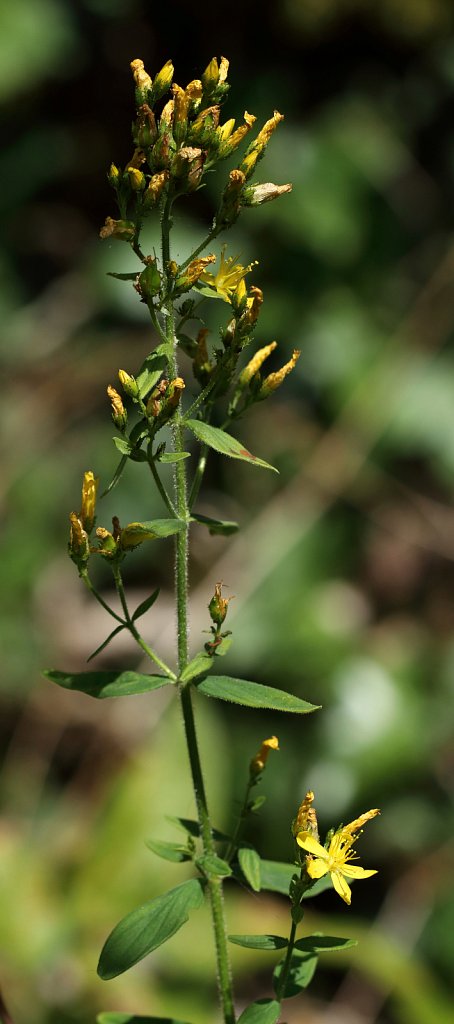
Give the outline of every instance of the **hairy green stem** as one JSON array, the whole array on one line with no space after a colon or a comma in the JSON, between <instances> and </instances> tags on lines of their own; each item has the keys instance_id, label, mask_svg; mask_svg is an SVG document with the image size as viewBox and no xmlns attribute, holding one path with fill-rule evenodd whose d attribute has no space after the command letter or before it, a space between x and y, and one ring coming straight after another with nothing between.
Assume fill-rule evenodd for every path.
<instances>
[{"instance_id":1,"label":"hairy green stem","mask_svg":"<svg viewBox=\"0 0 454 1024\"><path fill-rule=\"evenodd\" d=\"M175 504L178 517L188 525L176 535L175 583L177 610L178 666L179 677L188 663L188 582L187 578L189 517L185 460L180 460L175 465ZM232 983L223 904L222 881L219 877L210 876L208 880L213 928L215 941L219 992L224 1024L235 1024L236 1019L233 1001ZM204 855L215 852L195 725L191 690L189 686L180 686L180 694L187 746ZM173 302L170 297L165 304L164 314L166 338L169 348L169 369L172 377L178 376ZM165 273L170 259L170 219L172 200L170 195L164 204L161 223L162 239L162 262ZM177 412L173 425L174 453L184 452L184 428L181 417ZM186 263L197 254L197 250ZM198 251L204 247L205 241Z\"/></svg>"},{"instance_id":2,"label":"hairy green stem","mask_svg":"<svg viewBox=\"0 0 454 1024\"><path fill-rule=\"evenodd\" d=\"M293 920L291 929L285 958L278 985L276 994L279 1001L285 998L285 991L289 972L291 963L297 928L297 925Z\"/></svg>"}]
</instances>

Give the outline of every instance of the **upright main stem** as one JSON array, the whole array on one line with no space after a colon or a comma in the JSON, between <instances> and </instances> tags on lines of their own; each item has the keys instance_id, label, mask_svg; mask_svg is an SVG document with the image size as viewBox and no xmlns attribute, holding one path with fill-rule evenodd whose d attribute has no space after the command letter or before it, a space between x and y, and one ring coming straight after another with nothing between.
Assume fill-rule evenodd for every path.
<instances>
[{"instance_id":1,"label":"upright main stem","mask_svg":"<svg viewBox=\"0 0 454 1024\"><path fill-rule=\"evenodd\" d=\"M175 506L178 517L188 525L176 535L176 552L175 581L177 608L178 668L179 678L188 663L188 584L187 580L189 517L185 459L175 463ZM204 855L215 853L196 731L190 685L181 685L179 689L190 765ZM221 878L211 876L208 880L216 952L219 995L223 1013L224 1024L236 1024L231 973L224 914L222 886ZM173 302L169 299L164 310L165 320L165 334L168 345L170 370L174 378L178 375ZM167 198L163 211L162 220L162 254L163 268L166 273L170 257L169 235L171 224L171 199ZM174 449L176 453L184 451L184 428L177 412L173 427Z\"/></svg>"}]
</instances>

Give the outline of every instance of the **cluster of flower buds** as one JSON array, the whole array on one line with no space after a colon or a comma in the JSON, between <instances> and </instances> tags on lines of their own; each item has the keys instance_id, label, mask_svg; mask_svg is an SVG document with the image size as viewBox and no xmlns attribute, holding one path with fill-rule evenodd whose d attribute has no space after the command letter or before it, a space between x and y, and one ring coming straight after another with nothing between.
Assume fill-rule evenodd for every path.
<instances>
[{"instance_id":1,"label":"cluster of flower buds","mask_svg":"<svg viewBox=\"0 0 454 1024\"><path fill-rule=\"evenodd\" d=\"M206 171L235 152L254 126L256 118L245 110L243 122L236 127L234 118L221 123L221 107L229 88L227 80L229 61L223 57L212 59L200 78L192 80L184 88L173 81L174 69L170 59L152 80L141 59L132 60L131 65L135 85L136 115L132 130L134 152L123 170L112 164L108 173L108 180L116 194L121 220L108 217L100 233L102 238L114 237L133 243L136 237L136 224L150 211L159 205L162 197L170 189L174 195L191 193L199 187ZM259 205L289 191L291 186L268 183L251 186L248 182L272 135L283 116L277 111L264 125L249 146L238 168L231 171L216 218L216 225L219 229L234 223L242 206ZM166 94L170 94L162 106Z\"/></svg>"},{"instance_id":2,"label":"cluster of flower buds","mask_svg":"<svg viewBox=\"0 0 454 1024\"><path fill-rule=\"evenodd\" d=\"M300 350L294 350L290 359L278 370L262 378L260 371L263 364L277 347L277 343L274 341L258 350L239 375L236 389L232 405L236 407L241 397L245 398L245 407L253 402L260 401L267 398L276 390L295 367L300 355Z\"/></svg>"},{"instance_id":3,"label":"cluster of flower buds","mask_svg":"<svg viewBox=\"0 0 454 1024\"><path fill-rule=\"evenodd\" d=\"M111 561L119 561L124 558L125 554L147 540L153 540L157 536L141 522L132 522L122 529L118 517L114 516L112 520L112 532L103 527L99 527L95 530L99 545L90 549L92 553L99 554Z\"/></svg>"},{"instance_id":4,"label":"cluster of flower buds","mask_svg":"<svg viewBox=\"0 0 454 1024\"><path fill-rule=\"evenodd\" d=\"M89 536L93 529L96 517L96 499L99 481L94 475L92 471L86 471L83 478L82 488L81 509L78 515L74 512L70 512L70 536L68 549L71 558L81 571L86 564L90 555Z\"/></svg>"},{"instance_id":5,"label":"cluster of flower buds","mask_svg":"<svg viewBox=\"0 0 454 1024\"><path fill-rule=\"evenodd\" d=\"M174 414L179 404L185 385L184 381L180 376L170 381L164 378L154 387L149 396L146 403L146 411L149 422L152 427L154 433L168 422Z\"/></svg>"}]
</instances>

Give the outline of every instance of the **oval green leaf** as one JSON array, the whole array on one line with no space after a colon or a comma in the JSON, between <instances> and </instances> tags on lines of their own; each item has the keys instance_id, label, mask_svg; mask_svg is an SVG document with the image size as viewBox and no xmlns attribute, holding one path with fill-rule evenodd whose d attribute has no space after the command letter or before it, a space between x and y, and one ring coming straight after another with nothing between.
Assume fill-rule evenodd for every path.
<instances>
[{"instance_id":1,"label":"oval green leaf","mask_svg":"<svg viewBox=\"0 0 454 1024\"><path fill-rule=\"evenodd\" d=\"M207 527L211 535L222 535L227 536L237 532L239 528L238 524L233 521L222 521L213 519L204 515L192 513L191 519L198 523Z\"/></svg>"},{"instance_id":2,"label":"oval green leaf","mask_svg":"<svg viewBox=\"0 0 454 1024\"><path fill-rule=\"evenodd\" d=\"M123 973L141 960L177 932L188 919L189 911L200 907L203 902L203 887L201 879L191 879L162 895L149 901L133 911L120 921L108 938L101 952L98 967L98 974L102 980L109 980Z\"/></svg>"},{"instance_id":3,"label":"oval green leaf","mask_svg":"<svg viewBox=\"0 0 454 1024\"><path fill-rule=\"evenodd\" d=\"M242 705L247 707L269 709L300 714L312 712L319 708L287 692L250 681L224 676L210 676L196 684L198 691L208 696Z\"/></svg>"},{"instance_id":4,"label":"oval green leaf","mask_svg":"<svg viewBox=\"0 0 454 1024\"><path fill-rule=\"evenodd\" d=\"M259 855L255 849L247 847L241 847L238 851L238 860L243 874L246 880L255 892L259 892L261 888L261 860Z\"/></svg>"},{"instance_id":5,"label":"oval green leaf","mask_svg":"<svg viewBox=\"0 0 454 1024\"><path fill-rule=\"evenodd\" d=\"M276 892L284 895L288 895L290 883L297 869L295 865L263 859L261 859L261 890ZM303 894L303 900L316 896L328 889L332 888L332 884L330 875L326 875L315 882L313 886Z\"/></svg>"},{"instance_id":6,"label":"oval green leaf","mask_svg":"<svg viewBox=\"0 0 454 1024\"><path fill-rule=\"evenodd\" d=\"M286 938L270 934L256 935L237 935L233 934L228 936L230 942L245 948L250 948L260 950L277 950L285 948L288 944L288 939Z\"/></svg>"},{"instance_id":7,"label":"oval green leaf","mask_svg":"<svg viewBox=\"0 0 454 1024\"><path fill-rule=\"evenodd\" d=\"M194 434L199 441L221 454L247 462L252 465L273 470L274 472L278 472L274 467L250 453L241 442L224 431L205 423L195 420L190 419L185 422L186 427Z\"/></svg>"},{"instance_id":8,"label":"oval green leaf","mask_svg":"<svg viewBox=\"0 0 454 1024\"><path fill-rule=\"evenodd\" d=\"M188 849L180 844L173 843L148 839L150 840L146 840L146 846L158 856L169 861L176 862L183 862L191 859L191 854Z\"/></svg>"},{"instance_id":9,"label":"oval green leaf","mask_svg":"<svg viewBox=\"0 0 454 1024\"><path fill-rule=\"evenodd\" d=\"M51 681L66 689L81 692L98 699L131 695L145 693L163 687L172 681L165 676L143 674L131 671L109 671L74 673L68 673L50 670L45 670L42 674Z\"/></svg>"},{"instance_id":10,"label":"oval green leaf","mask_svg":"<svg viewBox=\"0 0 454 1024\"><path fill-rule=\"evenodd\" d=\"M261 999L249 1005L243 1012L238 1020L237 1024L276 1024L280 1014L280 1003L275 1000L267 999Z\"/></svg>"},{"instance_id":11,"label":"oval green leaf","mask_svg":"<svg viewBox=\"0 0 454 1024\"><path fill-rule=\"evenodd\" d=\"M154 538L165 538L177 533L186 528L187 524L183 520L175 519L158 519L156 520L134 523L135 528L134 532L138 534L141 533L145 534L147 539Z\"/></svg>"},{"instance_id":12,"label":"oval green leaf","mask_svg":"<svg viewBox=\"0 0 454 1024\"><path fill-rule=\"evenodd\" d=\"M277 965L273 973L273 985L277 993L278 991L281 998L290 998L299 994L299 992L310 984L316 969L318 959L317 955L295 953L292 957L285 987L285 991L282 994L279 990L279 986L284 960Z\"/></svg>"},{"instance_id":13,"label":"oval green leaf","mask_svg":"<svg viewBox=\"0 0 454 1024\"><path fill-rule=\"evenodd\" d=\"M336 951L342 951L356 946L358 940L340 937L327 936L317 933L315 933L298 940L295 944L295 949L301 952L308 953L316 953Z\"/></svg>"},{"instance_id":14,"label":"oval green leaf","mask_svg":"<svg viewBox=\"0 0 454 1024\"><path fill-rule=\"evenodd\" d=\"M201 651L189 662L181 674L180 681L186 683L207 674L210 670L214 662L214 656L208 655L205 651Z\"/></svg>"},{"instance_id":15,"label":"oval green leaf","mask_svg":"<svg viewBox=\"0 0 454 1024\"><path fill-rule=\"evenodd\" d=\"M214 854L207 854L197 859L196 863L200 870L208 877L212 876L219 877L229 877L232 873L232 869L228 863Z\"/></svg>"}]
</instances>

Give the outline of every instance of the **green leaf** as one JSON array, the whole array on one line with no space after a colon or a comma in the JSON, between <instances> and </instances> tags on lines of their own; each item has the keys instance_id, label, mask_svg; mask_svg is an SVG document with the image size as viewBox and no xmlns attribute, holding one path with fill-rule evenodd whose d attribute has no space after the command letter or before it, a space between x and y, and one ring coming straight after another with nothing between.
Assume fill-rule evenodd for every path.
<instances>
[{"instance_id":1,"label":"green leaf","mask_svg":"<svg viewBox=\"0 0 454 1024\"><path fill-rule=\"evenodd\" d=\"M73 673L68 673L50 670L45 670L42 674L51 681L56 683L63 688L84 693L92 697L101 699L109 697L118 697L148 692L162 687L172 682L167 676L149 675L131 671L108 671Z\"/></svg>"},{"instance_id":2,"label":"green leaf","mask_svg":"<svg viewBox=\"0 0 454 1024\"><path fill-rule=\"evenodd\" d=\"M103 650L118 633L122 631L126 627L123 625L118 625L109 635L90 655L87 659L87 663L89 662Z\"/></svg>"},{"instance_id":3,"label":"green leaf","mask_svg":"<svg viewBox=\"0 0 454 1024\"><path fill-rule=\"evenodd\" d=\"M109 980L123 973L175 934L188 919L189 911L200 907L203 902L203 885L200 879L190 879L161 896L156 897L134 910L121 920L109 936L101 952L98 967L98 973L102 980Z\"/></svg>"},{"instance_id":4,"label":"green leaf","mask_svg":"<svg viewBox=\"0 0 454 1024\"><path fill-rule=\"evenodd\" d=\"M126 273L106 272L108 276L121 280L126 281L133 281L137 279L138 273Z\"/></svg>"},{"instance_id":5,"label":"green leaf","mask_svg":"<svg viewBox=\"0 0 454 1024\"><path fill-rule=\"evenodd\" d=\"M275 1000L267 999L261 999L249 1005L243 1012L238 1020L237 1024L276 1024L280 1014L280 1003Z\"/></svg>"},{"instance_id":6,"label":"green leaf","mask_svg":"<svg viewBox=\"0 0 454 1024\"><path fill-rule=\"evenodd\" d=\"M216 698L249 707L258 708L264 708L300 714L307 713L317 710L319 706L315 706L282 690L245 680L224 676L210 676L196 684L198 691L203 693L207 696Z\"/></svg>"},{"instance_id":7,"label":"green leaf","mask_svg":"<svg viewBox=\"0 0 454 1024\"><path fill-rule=\"evenodd\" d=\"M213 876L220 877L228 877L232 874L232 870L229 864L214 854L207 854L197 859L196 864L207 877Z\"/></svg>"},{"instance_id":8,"label":"green leaf","mask_svg":"<svg viewBox=\"0 0 454 1024\"><path fill-rule=\"evenodd\" d=\"M186 528L187 524L182 520L169 518L170 519L159 519L137 523L137 533L153 534L155 538L165 538L181 531Z\"/></svg>"},{"instance_id":9,"label":"green leaf","mask_svg":"<svg viewBox=\"0 0 454 1024\"><path fill-rule=\"evenodd\" d=\"M132 616L132 621L135 621L148 611L152 606L155 602L160 592L160 588L156 588L156 590L137 607Z\"/></svg>"},{"instance_id":10,"label":"green leaf","mask_svg":"<svg viewBox=\"0 0 454 1024\"><path fill-rule=\"evenodd\" d=\"M157 460L161 463L166 464L173 464L190 457L191 453L189 452L171 452L167 453L163 452Z\"/></svg>"},{"instance_id":11,"label":"green leaf","mask_svg":"<svg viewBox=\"0 0 454 1024\"><path fill-rule=\"evenodd\" d=\"M257 813L266 801L266 795L262 795L251 801L248 805L248 809L250 813Z\"/></svg>"},{"instance_id":12,"label":"green leaf","mask_svg":"<svg viewBox=\"0 0 454 1024\"><path fill-rule=\"evenodd\" d=\"M181 829L196 838L200 836L200 826L198 821L192 819L170 816L166 816L167 820L175 824ZM231 837L225 833L214 828L212 828L212 836L216 841L229 842Z\"/></svg>"},{"instance_id":13,"label":"green leaf","mask_svg":"<svg viewBox=\"0 0 454 1024\"><path fill-rule=\"evenodd\" d=\"M251 454L242 443L221 429L196 420L190 419L184 422L188 429L191 430L198 440L222 454L247 462L252 465L270 469L275 472L279 472L273 466Z\"/></svg>"},{"instance_id":14,"label":"green leaf","mask_svg":"<svg viewBox=\"0 0 454 1024\"><path fill-rule=\"evenodd\" d=\"M155 385L161 376L167 365L167 360L164 354L165 349L165 345L159 345L151 354L147 356L138 373L136 379L139 389L139 396L142 400Z\"/></svg>"},{"instance_id":15,"label":"green leaf","mask_svg":"<svg viewBox=\"0 0 454 1024\"><path fill-rule=\"evenodd\" d=\"M205 651L201 651L187 664L180 677L181 681L186 683L192 680L207 674L210 670L214 661L214 656L208 655Z\"/></svg>"},{"instance_id":16,"label":"green leaf","mask_svg":"<svg viewBox=\"0 0 454 1024\"><path fill-rule=\"evenodd\" d=\"M188 1022L184 1022L171 1018L144 1016L133 1014L118 1012L101 1012L96 1019L98 1024L188 1024Z\"/></svg>"},{"instance_id":17,"label":"green leaf","mask_svg":"<svg viewBox=\"0 0 454 1024\"><path fill-rule=\"evenodd\" d=\"M233 521L222 521L213 519L200 514L192 513L191 518L193 520L200 524L207 526L211 535L221 535L228 536L238 531L239 527L237 523Z\"/></svg>"},{"instance_id":18,"label":"green leaf","mask_svg":"<svg viewBox=\"0 0 454 1024\"><path fill-rule=\"evenodd\" d=\"M146 846L157 855L166 860L174 862L182 862L192 859L191 854L187 848L179 844L149 839L146 842Z\"/></svg>"},{"instance_id":19,"label":"green leaf","mask_svg":"<svg viewBox=\"0 0 454 1024\"><path fill-rule=\"evenodd\" d=\"M198 293L206 298L216 299L225 302L227 300L220 295L214 290L206 286L200 286L196 283L193 287Z\"/></svg>"},{"instance_id":20,"label":"green leaf","mask_svg":"<svg viewBox=\"0 0 454 1024\"><path fill-rule=\"evenodd\" d=\"M118 483L128 462L128 457L124 455L121 459L109 484L99 497L104 498Z\"/></svg>"},{"instance_id":21,"label":"green leaf","mask_svg":"<svg viewBox=\"0 0 454 1024\"><path fill-rule=\"evenodd\" d=\"M317 965L318 958L317 955L294 953L292 956L284 992L280 994L282 998L290 998L299 994L300 991L309 985L314 975ZM279 990L279 984L284 962L283 959L276 967L273 973L273 985L277 993Z\"/></svg>"},{"instance_id":22,"label":"green leaf","mask_svg":"<svg viewBox=\"0 0 454 1024\"><path fill-rule=\"evenodd\" d=\"M276 892L284 895L288 895L289 888L291 881L297 870L296 866L291 864L261 859L261 890ZM303 898L304 900L320 894L322 892L332 887L331 877L328 874L315 882L311 888L304 893Z\"/></svg>"},{"instance_id":23,"label":"green leaf","mask_svg":"<svg viewBox=\"0 0 454 1024\"><path fill-rule=\"evenodd\" d=\"M238 851L238 859L243 875L251 887L255 892L259 892L261 888L260 855L252 848L242 846Z\"/></svg>"},{"instance_id":24,"label":"green leaf","mask_svg":"<svg viewBox=\"0 0 454 1024\"><path fill-rule=\"evenodd\" d=\"M270 934L265 934L261 935L229 935L228 938L231 943L247 948L262 950L276 950L284 948L288 945L288 939L278 936Z\"/></svg>"},{"instance_id":25,"label":"green leaf","mask_svg":"<svg viewBox=\"0 0 454 1024\"><path fill-rule=\"evenodd\" d=\"M295 949L302 952L311 954L332 951L342 951L357 946L357 940L340 937L340 938L330 936L326 936L320 933L315 933L298 940L295 944Z\"/></svg>"},{"instance_id":26,"label":"green leaf","mask_svg":"<svg viewBox=\"0 0 454 1024\"><path fill-rule=\"evenodd\" d=\"M133 447L131 443L128 439L114 436L113 441L117 449L124 455L128 457L130 456Z\"/></svg>"}]
</instances>

